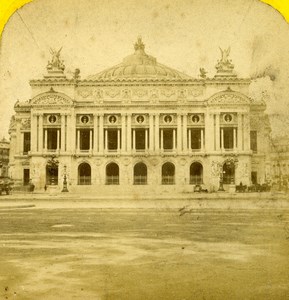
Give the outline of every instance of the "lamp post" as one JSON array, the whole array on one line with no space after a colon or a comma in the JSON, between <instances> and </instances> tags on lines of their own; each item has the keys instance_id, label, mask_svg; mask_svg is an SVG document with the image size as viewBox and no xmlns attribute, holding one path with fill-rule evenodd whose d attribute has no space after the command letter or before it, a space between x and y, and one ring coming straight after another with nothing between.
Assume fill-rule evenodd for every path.
<instances>
[{"instance_id":1,"label":"lamp post","mask_svg":"<svg viewBox=\"0 0 289 300\"><path fill-rule=\"evenodd\" d=\"M63 187L62 192L69 192L67 188L67 178L66 169L66 165L64 165L64 174L63 183Z\"/></svg>"}]
</instances>

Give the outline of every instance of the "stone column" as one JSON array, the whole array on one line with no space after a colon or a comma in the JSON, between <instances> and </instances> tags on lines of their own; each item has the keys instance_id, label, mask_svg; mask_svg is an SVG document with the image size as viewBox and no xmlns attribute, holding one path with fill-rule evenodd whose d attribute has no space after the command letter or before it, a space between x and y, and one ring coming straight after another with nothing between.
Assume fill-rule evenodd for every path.
<instances>
[{"instance_id":1,"label":"stone column","mask_svg":"<svg viewBox=\"0 0 289 300\"><path fill-rule=\"evenodd\" d=\"M204 150L204 130L202 127L201 132L201 150Z\"/></svg>"},{"instance_id":2,"label":"stone column","mask_svg":"<svg viewBox=\"0 0 289 300\"><path fill-rule=\"evenodd\" d=\"M57 149L55 150L59 151L60 149L60 131L59 133L60 129L57 129Z\"/></svg>"},{"instance_id":3,"label":"stone column","mask_svg":"<svg viewBox=\"0 0 289 300\"><path fill-rule=\"evenodd\" d=\"M39 139L38 137L39 143L39 150L42 154L43 150L43 114L40 114L39 117Z\"/></svg>"},{"instance_id":4,"label":"stone column","mask_svg":"<svg viewBox=\"0 0 289 300\"><path fill-rule=\"evenodd\" d=\"M250 151L250 118L248 113L247 113L245 114L244 115L244 150L246 151Z\"/></svg>"},{"instance_id":5,"label":"stone column","mask_svg":"<svg viewBox=\"0 0 289 300\"><path fill-rule=\"evenodd\" d=\"M20 137L19 150L19 154L22 155L24 151L24 133L22 132L20 132Z\"/></svg>"},{"instance_id":6,"label":"stone column","mask_svg":"<svg viewBox=\"0 0 289 300\"><path fill-rule=\"evenodd\" d=\"M69 123L69 130L67 130L67 146L69 152L74 153L77 148L76 141L76 115L75 117L73 110L69 116L68 125Z\"/></svg>"},{"instance_id":7,"label":"stone column","mask_svg":"<svg viewBox=\"0 0 289 300\"><path fill-rule=\"evenodd\" d=\"M133 151L137 150L136 149L136 134L135 129L132 130L133 136L132 142L133 146Z\"/></svg>"},{"instance_id":8,"label":"stone column","mask_svg":"<svg viewBox=\"0 0 289 300\"><path fill-rule=\"evenodd\" d=\"M81 151L80 150L80 130L78 129L76 130L77 136L77 152Z\"/></svg>"},{"instance_id":9,"label":"stone column","mask_svg":"<svg viewBox=\"0 0 289 300\"><path fill-rule=\"evenodd\" d=\"M93 131L94 135L93 142L93 149L94 151L92 152L97 153L98 151L98 114L94 114L94 122Z\"/></svg>"},{"instance_id":10,"label":"stone column","mask_svg":"<svg viewBox=\"0 0 289 300\"><path fill-rule=\"evenodd\" d=\"M61 114L61 147L60 147L62 152L66 151L65 150L65 114Z\"/></svg>"},{"instance_id":11,"label":"stone column","mask_svg":"<svg viewBox=\"0 0 289 300\"><path fill-rule=\"evenodd\" d=\"M92 152L93 142L93 137L92 133L93 133L92 129L90 129L90 134L89 139L90 137L89 144L89 151Z\"/></svg>"},{"instance_id":12,"label":"stone column","mask_svg":"<svg viewBox=\"0 0 289 300\"><path fill-rule=\"evenodd\" d=\"M182 121L181 117L182 118L181 114L178 114L177 117L177 151L180 153L182 150Z\"/></svg>"},{"instance_id":13,"label":"stone column","mask_svg":"<svg viewBox=\"0 0 289 300\"><path fill-rule=\"evenodd\" d=\"M225 149L224 148L224 131L222 127L221 132L221 150Z\"/></svg>"},{"instance_id":14,"label":"stone column","mask_svg":"<svg viewBox=\"0 0 289 300\"><path fill-rule=\"evenodd\" d=\"M192 150L191 141L191 129L189 129L188 132L188 148L190 152Z\"/></svg>"},{"instance_id":15,"label":"stone column","mask_svg":"<svg viewBox=\"0 0 289 300\"><path fill-rule=\"evenodd\" d=\"M127 117L127 145L126 143L127 152L130 153L131 151L131 114L128 114Z\"/></svg>"},{"instance_id":16,"label":"stone column","mask_svg":"<svg viewBox=\"0 0 289 300\"><path fill-rule=\"evenodd\" d=\"M148 148L148 129L145 129L145 149L147 152Z\"/></svg>"},{"instance_id":17,"label":"stone column","mask_svg":"<svg viewBox=\"0 0 289 300\"><path fill-rule=\"evenodd\" d=\"M103 125L104 121L104 116L102 113L99 117L99 152L102 154L104 150L104 127Z\"/></svg>"},{"instance_id":18,"label":"stone column","mask_svg":"<svg viewBox=\"0 0 289 300\"><path fill-rule=\"evenodd\" d=\"M235 151L237 148L237 130L235 127L233 130L233 147Z\"/></svg>"},{"instance_id":19,"label":"stone column","mask_svg":"<svg viewBox=\"0 0 289 300\"><path fill-rule=\"evenodd\" d=\"M47 133L47 129L44 129L44 151L47 152L47 144L48 140Z\"/></svg>"},{"instance_id":20,"label":"stone column","mask_svg":"<svg viewBox=\"0 0 289 300\"><path fill-rule=\"evenodd\" d=\"M186 153L187 149L187 114L183 114L183 139L182 137L183 141L183 151L185 151Z\"/></svg>"},{"instance_id":21,"label":"stone column","mask_svg":"<svg viewBox=\"0 0 289 300\"><path fill-rule=\"evenodd\" d=\"M205 143L204 141L206 151L211 151L215 149L214 146L215 133L214 132L214 115L210 113L209 109L207 109L207 111L204 117L205 117Z\"/></svg>"},{"instance_id":22,"label":"stone column","mask_svg":"<svg viewBox=\"0 0 289 300\"><path fill-rule=\"evenodd\" d=\"M155 115L151 114L149 116L149 150L152 151L154 150L154 134L153 136L154 130L154 116Z\"/></svg>"},{"instance_id":23,"label":"stone column","mask_svg":"<svg viewBox=\"0 0 289 300\"><path fill-rule=\"evenodd\" d=\"M216 113L215 115L216 119L215 136L216 148L215 150L219 151L220 149L220 113ZM223 148L222 145L221 147Z\"/></svg>"},{"instance_id":24,"label":"stone column","mask_svg":"<svg viewBox=\"0 0 289 300\"><path fill-rule=\"evenodd\" d=\"M177 149L176 148L176 129L173 129L173 150Z\"/></svg>"},{"instance_id":25,"label":"stone column","mask_svg":"<svg viewBox=\"0 0 289 300\"><path fill-rule=\"evenodd\" d=\"M108 131L109 130L105 129L105 142L104 151L107 152L108 150Z\"/></svg>"},{"instance_id":26,"label":"stone column","mask_svg":"<svg viewBox=\"0 0 289 300\"><path fill-rule=\"evenodd\" d=\"M16 119L16 151L15 151L17 155L21 155L23 151L22 152L23 146L22 144L21 146L21 121L20 119ZM31 126L31 151L32 149L32 133L33 127ZM32 119L31 121L31 125L32 125Z\"/></svg>"},{"instance_id":27,"label":"stone column","mask_svg":"<svg viewBox=\"0 0 289 300\"><path fill-rule=\"evenodd\" d=\"M32 113L31 116L31 152L34 153L37 151L37 115L34 113ZM21 124L22 123L17 122L17 127L19 123L19 132L16 127L17 140L20 142L20 128ZM19 150L19 145L18 148Z\"/></svg>"},{"instance_id":28,"label":"stone column","mask_svg":"<svg viewBox=\"0 0 289 300\"><path fill-rule=\"evenodd\" d=\"M163 129L160 130L161 136L160 149L162 152L163 150L164 147L163 146L164 141L163 138Z\"/></svg>"},{"instance_id":29,"label":"stone column","mask_svg":"<svg viewBox=\"0 0 289 300\"><path fill-rule=\"evenodd\" d=\"M155 151L159 151L159 114L156 114L155 117Z\"/></svg>"},{"instance_id":30,"label":"stone column","mask_svg":"<svg viewBox=\"0 0 289 300\"><path fill-rule=\"evenodd\" d=\"M243 150L243 129L242 118L242 114L240 113L238 113L238 121L237 138L237 148L239 151Z\"/></svg>"},{"instance_id":31,"label":"stone column","mask_svg":"<svg viewBox=\"0 0 289 300\"><path fill-rule=\"evenodd\" d=\"M117 152L121 151L120 150L120 129L117 129Z\"/></svg>"},{"instance_id":32,"label":"stone column","mask_svg":"<svg viewBox=\"0 0 289 300\"><path fill-rule=\"evenodd\" d=\"M126 152L126 115L124 114L122 114L122 118L121 121L122 119L121 130L121 152Z\"/></svg>"}]
</instances>

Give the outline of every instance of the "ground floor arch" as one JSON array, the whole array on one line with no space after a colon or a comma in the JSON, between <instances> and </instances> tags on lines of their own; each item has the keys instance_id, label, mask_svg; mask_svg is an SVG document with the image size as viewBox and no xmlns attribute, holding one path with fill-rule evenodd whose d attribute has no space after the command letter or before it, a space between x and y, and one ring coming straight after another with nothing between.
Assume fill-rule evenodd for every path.
<instances>
[{"instance_id":1,"label":"ground floor arch","mask_svg":"<svg viewBox=\"0 0 289 300\"><path fill-rule=\"evenodd\" d=\"M203 182L203 165L199 162L193 162L190 166L190 184L194 184L194 185L198 184L202 184Z\"/></svg>"},{"instance_id":2,"label":"ground floor arch","mask_svg":"<svg viewBox=\"0 0 289 300\"><path fill-rule=\"evenodd\" d=\"M233 162L227 161L223 164L223 183L226 184L235 184L235 164Z\"/></svg>"},{"instance_id":3,"label":"ground floor arch","mask_svg":"<svg viewBox=\"0 0 289 300\"><path fill-rule=\"evenodd\" d=\"M134 179L133 181L134 185L146 185L147 183L147 167L145 163L141 162L138 163L134 165L133 174Z\"/></svg>"},{"instance_id":4,"label":"ground floor arch","mask_svg":"<svg viewBox=\"0 0 289 300\"><path fill-rule=\"evenodd\" d=\"M52 166L48 164L47 166L46 164L46 185L58 185L58 165Z\"/></svg>"},{"instance_id":5,"label":"ground floor arch","mask_svg":"<svg viewBox=\"0 0 289 300\"><path fill-rule=\"evenodd\" d=\"M162 175L161 173L162 179L162 184L165 185L171 185L175 184L175 166L174 164L170 162L167 162L162 165Z\"/></svg>"},{"instance_id":6,"label":"ground floor arch","mask_svg":"<svg viewBox=\"0 0 289 300\"><path fill-rule=\"evenodd\" d=\"M87 163L81 163L78 167L78 185L91 185L91 166Z\"/></svg>"},{"instance_id":7,"label":"ground floor arch","mask_svg":"<svg viewBox=\"0 0 289 300\"><path fill-rule=\"evenodd\" d=\"M119 183L119 167L117 163L112 162L107 165L106 166L106 184L109 185L118 185Z\"/></svg>"}]
</instances>

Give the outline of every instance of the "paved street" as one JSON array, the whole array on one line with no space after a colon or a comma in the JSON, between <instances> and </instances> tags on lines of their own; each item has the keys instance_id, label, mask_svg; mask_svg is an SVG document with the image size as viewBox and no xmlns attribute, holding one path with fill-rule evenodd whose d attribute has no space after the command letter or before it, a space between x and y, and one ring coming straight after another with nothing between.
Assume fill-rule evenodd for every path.
<instances>
[{"instance_id":1,"label":"paved street","mask_svg":"<svg viewBox=\"0 0 289 300\"><path fill-rule=\"evenodd\" d=\"M256 209L248 210L187 209L181 217L178 208L146 209L66 208L40 208L36 207L0 210L0 231L1 235L0 254L1 259L0 278L0 299L118 299L263 299L289 299L289 210Z\"/></svg>"}]
</instances>

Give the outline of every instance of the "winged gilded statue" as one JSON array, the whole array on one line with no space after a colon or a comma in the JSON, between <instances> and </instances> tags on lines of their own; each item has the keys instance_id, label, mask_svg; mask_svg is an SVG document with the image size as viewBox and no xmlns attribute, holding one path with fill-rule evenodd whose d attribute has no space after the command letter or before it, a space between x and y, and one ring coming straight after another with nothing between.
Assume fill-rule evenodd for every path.
<instances>
[{"instance_id":1,"label":"winged gilded statue","mask_svg":"<svg viewBox=\"0 0 289 300\"><path fill-rule=\"evenodd\" d=\"M231 50L230 47L228 49L224 49L224 50L219 47L219 48L221 52L221 57L222 55L221 60L221 62L224 63L228 63L229 61L228 56L229 58L230 50Z\"/></svg>"}]
</instances>

